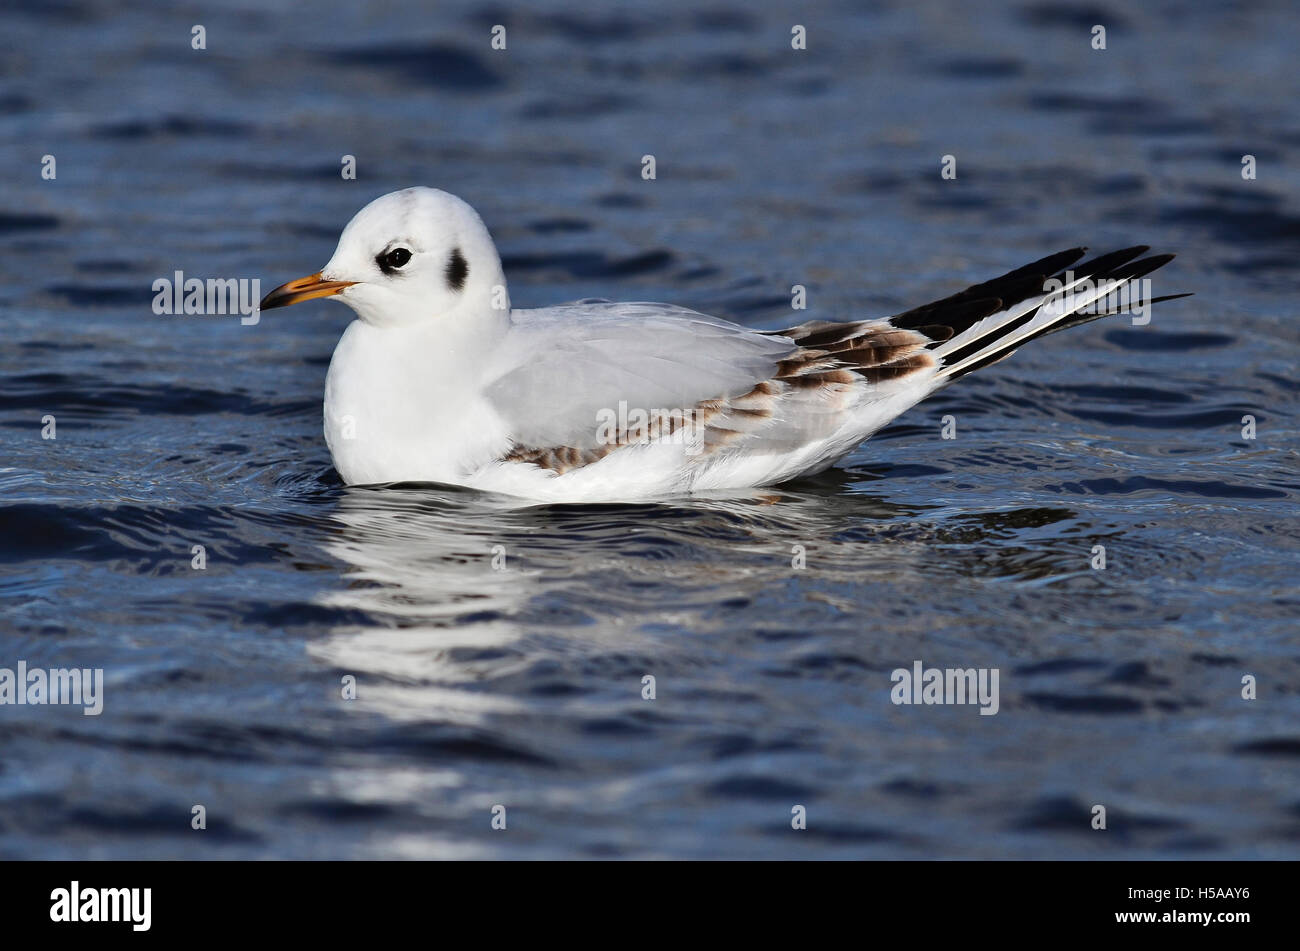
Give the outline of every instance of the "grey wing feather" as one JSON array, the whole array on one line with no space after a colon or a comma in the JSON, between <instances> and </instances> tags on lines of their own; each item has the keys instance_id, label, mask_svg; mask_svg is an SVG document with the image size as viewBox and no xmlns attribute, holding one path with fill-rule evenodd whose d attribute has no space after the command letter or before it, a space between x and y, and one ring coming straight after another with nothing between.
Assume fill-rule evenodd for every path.
<instances>
[{"instance_id":1,"label":"grey wing feather","mask_svg":"<svg viewBox=\"0 0 1300 951\"><path fill-rule=\"evenodd\" d=\"M702 401L739 397L775 374L780 363L799 348L788 338L761 333L684 308L666 304L582 301L550 308L512 312L513 325L502 355L503 369L487 389L488 396L507 422L517 445L539 447L562 446L586 449L596 446L600 410L618 411L620 400L631 410L689 409Z\"/></svg>"}]
</instances>

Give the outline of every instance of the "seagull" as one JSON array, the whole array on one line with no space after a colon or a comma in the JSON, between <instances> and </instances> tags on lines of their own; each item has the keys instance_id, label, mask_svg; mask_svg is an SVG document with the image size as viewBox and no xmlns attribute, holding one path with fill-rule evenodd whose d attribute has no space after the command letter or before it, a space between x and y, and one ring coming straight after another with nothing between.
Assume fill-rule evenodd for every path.
<instances>
[{"instance_id":1,"label":"seagull","mask_svg":"<svg viewBox=\"0 0 1300 951\"><path fill-rule=\"evenodd\" d=\"M275 288L260 302L261 311L328 296L349 306L356 314L335 348L324 387L324 435L336 469L346 484L440 483L543 502L611 502L772 486L825 470L909 408L965 375L1006 358L1030 340L1114 313L1115 294L1171 260L1172 254L1145 256L1148 246L1129 247L1080 262L1086 248L1063 250L950 296L891 317L843 322L809 321L781 331L760 331L672 304L587 299L540 309L512 309L501 260L483 220L467 202L439 189L416 187L389 193L367 204L345 227L330 261L318 272Z\"/></svg>"}]
</instances>

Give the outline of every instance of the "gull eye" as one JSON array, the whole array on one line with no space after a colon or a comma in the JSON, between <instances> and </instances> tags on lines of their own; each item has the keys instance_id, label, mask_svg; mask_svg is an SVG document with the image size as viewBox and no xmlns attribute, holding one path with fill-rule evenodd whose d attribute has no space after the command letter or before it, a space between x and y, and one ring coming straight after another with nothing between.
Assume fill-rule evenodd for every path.
<instances>
[{"instance_id":1,"label":"gull eye","mask_svg":"<svg viewBox=\"0 0 1300 951\"><path fill-rule=\"evenodd\" d=\"M412 255L408 249L401 247L396 247L378 256L376 261L382 271L386 273L391 273L399 269L409 262Z\"/></svg>"}]
</instances>

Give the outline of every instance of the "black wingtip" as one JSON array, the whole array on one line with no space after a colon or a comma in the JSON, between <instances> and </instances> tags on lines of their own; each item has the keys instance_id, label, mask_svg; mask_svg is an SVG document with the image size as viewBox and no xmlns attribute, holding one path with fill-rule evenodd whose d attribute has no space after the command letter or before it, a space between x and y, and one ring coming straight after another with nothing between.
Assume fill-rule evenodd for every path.
<instances>
[{"instance_id":1,"label":"black wingtip","mask_svg":"<svg viewBox=\"0 0 1300 951\"><path fill-rule=\"evenodd\" d=\"M1158 267L1168 263L1177 257L1175 253L1162 253L1164 254L1154 255L1147 258L1143 258L1142 261L1151 263Z\"/></svg>"},{"instance_id":2,"label":"black wingtip","mask_svg":"<svg viewBox=\"0 0 1300 951\"><path fill-rule=\"evenodd\" d=\"M1171 253L1166 253L1127 262L1098 276L1105 280L1120 280L1140 278L1158 269L1173 260L1175 255Z\"/></svg>"}]
</instances>

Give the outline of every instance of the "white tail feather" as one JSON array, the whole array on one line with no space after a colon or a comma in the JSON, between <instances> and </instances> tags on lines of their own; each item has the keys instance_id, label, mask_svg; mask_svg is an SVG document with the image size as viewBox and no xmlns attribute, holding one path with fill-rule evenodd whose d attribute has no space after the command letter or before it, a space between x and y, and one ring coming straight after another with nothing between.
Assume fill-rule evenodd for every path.
<instances>
[{"instance_id":1,"label":"white tail feather","mask_svg":"<svg viewBox=\"0 0 1300 951\"><path fill-rule=\"evenodd\" d=\"M952 353L951 344L958 339L967 338L966 343L972 343L983 337L989 340L988 346L940 370L940 377L951 376L999 351L1013 349L1028 338L1044 331L1058 322L1076 314L1098 300L1114 292L1128 282L1128 278L1100 282L1087 291L1074 294L1067 293L1088 278L1084 277L1075 281L1061 290L1037 299L1031 306L1018 308L1020 317L1039 306L1039 312L1025 324L1011 332L998 336L997 330L1016 318L993 315L946 343L942 349ZM968 336L982 323L999 317L996 326L974 337Z\"/></svg>"}]
</instances>

